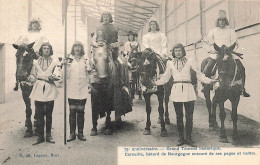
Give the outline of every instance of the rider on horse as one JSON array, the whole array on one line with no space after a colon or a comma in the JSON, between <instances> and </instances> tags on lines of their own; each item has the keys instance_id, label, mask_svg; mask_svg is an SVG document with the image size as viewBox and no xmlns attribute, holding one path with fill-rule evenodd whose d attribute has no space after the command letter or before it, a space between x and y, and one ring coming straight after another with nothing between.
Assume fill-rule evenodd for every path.
<instances>
[{"instance_id":1,"label":"rider on horse","mask_svg":"<svg viewBox=\"0 0 260 165\"><path fill-rule=\"evenodd\" d=\"M227 27L229 24L228 20L226 16L226 12L223 10L219 10L218 19L217 17L216 24L216 28L215 28L209 32L207 36L203 39L203 42L204 46L209 54L210 58L210 59L207 65L204 69L203 71L207 77L213 76L212 75L212 70L215 64L216 64L217 52L214 48L213 46L214 42L219 48L223 45L227 46L228 47L236 43L236 44L238 48L237 37L234 29L229 29L231 28ZM233 59L235 59L237 66L239 69L242 79L242 93L244 97L250 97L250 95L246 92L245 87L245 69L243 65L240 60L239 58L238 60L239 53L233 52L232 53L237 55L232 55Z\"/></svg>"},{"instance_id":2,"label":"rider on horse","mask_svg":"<svg viewBox=\"0 0 260 165\"><path fill-rule=\"evenodd\" d=\"M160 32L160 30L158 22L155 18L151 18L149 21L149 24L148 33L143 36L143 45L144 49L148 48L152 49L155 53L159 54L164 60L168 59L167 54L167 38L164 33Z\"/></svg>"},{"instance_id":3,"label":"rider on horse","mask_svg":"<svg viewBox=\"0 0 260 165\"><path fill-rule=\"evenodd\" d=\"M91 131L91 136L97 135L97 122L98 116L103 117L107 114L107 118L106 122L107 130L103 133L107 135L111 134L111 121L110 117L111 111L115 110L116 114L115 120L119 121L121 115L125 114L127 107L123 107L120 103L122 99L120 94L120 90L125 87L128 87L128 73L126 60L118 54L119 47L123 45L121 42L118 42L118 28L112 24L113 21L111 13L107 12L104 12L101 17L100 22L103 24L97 28L96 33L95 41L93 41L92 46L97 49L102 50L101 54L107 54L108 52L108 57L105 55L108 60L104 61L100 58L95 58L96 50L93 51L94 58L90 60L90 68L88 69L90 73L91 103L92 101L92 121L93 127ZM106 69L103 62L108 63L110 68L112 71L109 76L107 76L104 72L107 71L107 67ZM97 71L105 71L101 74ZM105 51L104 48L108 48Z\"/></svg>"},{"instance_id":4,"label":"rider on horse","mask_svg":"<svg viewBox=\"0 0 260 165\"><path fill-rule=\"evenodd\" d=\"M130 53L133 46L137 47L137 51L139 52L141 51L140 48L139 44L135 39L137 36L137 34L136 34L131 31L129 31L128 34L128 43L127 41L124 45L124 55L125 53L127 60L129 57L129 53Z\"/></svg>"}]
</instances>

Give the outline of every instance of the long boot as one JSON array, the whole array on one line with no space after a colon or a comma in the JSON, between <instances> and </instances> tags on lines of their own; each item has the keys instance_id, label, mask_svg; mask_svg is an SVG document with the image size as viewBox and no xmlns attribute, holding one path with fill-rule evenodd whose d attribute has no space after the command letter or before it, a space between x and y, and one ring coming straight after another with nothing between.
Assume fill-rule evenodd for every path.
<instances>
[{"instance_id":1,"label":"long boot","mask_svg":"<svg viewBox=\"0 0 260 165\"><path fill-rule=\"evenodd\" d=\"M245 85L245 81L246 77L245 73L245 69L243 65L239 59L234 60L236 61L237 65L241 75L242 81L242 93L241 94L245 97L250 97L250 94L246 92Z\"/></svg>"},{"instance_id":2,"label":"long boot","mask_svg":"<svg viewBox=\"0 0 260 165\"><path fill-rule=\"evenodd\" d=\"M27 109L26 110L26 116L25 127L27 127L27 129L25 133L24 138L27 138L33 136L32 126L31 117L32 110L29 108Z\"/></svg>"},{"instance_id":3,"label":"long boot","mask_svg":"<svg viewBox=\"0 0 260 165\"><path fill-rule=\"evenodd\" d=\"M76 138L75 129L76 131L76 109L70 109L69 119L70 127L70 135L67 141L68 142L75 140Z\"/></svg>"},{"instance_id":4,"label":"long boot","mask_svg":"<svg viewBox=\"0 0 260 165\"><path fill-rule=\"evenodd\" d=\"M211 58L209 58L208 62L204 69L203 68L203 73L208 77L210 77L212 73L212 70L216 62L217 61Z\"/></svg>"},{"instance_id":5,"label":"long boot","mask_svg":"<svg viewBox=\"0 0 260 165\"><path fill-rule=\"evenodd\" d=\"M77 118L78 130L78 139L82 141L86 141L86 139L84 135L83 136L84 122L84 116L85 112L81 110L79 110L77 114Z\"/></svg>"},{"instance_id":6,"label":"long boot","mask_svg":"<svg viewBox=\"0 0 260 165\"><path fill-rule=\"evenodd\" d=\"M56 143L55 142L53 139L53 136L52 138L50 131L48 134L46 131L46 142L52 143Z\"/></svg>"}]
</instances>

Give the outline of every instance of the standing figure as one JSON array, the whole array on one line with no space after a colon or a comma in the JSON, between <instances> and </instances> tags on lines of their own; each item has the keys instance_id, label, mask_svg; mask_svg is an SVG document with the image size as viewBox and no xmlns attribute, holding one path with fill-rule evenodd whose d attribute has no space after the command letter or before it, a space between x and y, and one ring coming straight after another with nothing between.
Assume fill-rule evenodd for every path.
<instances>
[{"instance_id":1,"label":"standing figure","mask_svg":"<svg viewBox=\"0 0 260 165\"><path fill-rule=\"evenodd\" d=\"M152 17L149 21L149 24L148 33L143 36L143 45L144 49L148 48L152 49L155 53L159 54L164 60L168 59L167 54L167 39L164 33L160 32L160 30L159 25L157 20L153 18Z\"/></svg>"},{"instance_id":2,"label":"standing figure","mask_svg":"<svg viewBox=\"0 0 260 165\"><path fill-rule=\"evenodd\" d=\"M30 97L31 99L35 100L35 107L38 111L37 126L38 137L37 141L33 145L41 143L45 141L44 134L45 121L44 117L46 116L46 141L50 143L55 143L51 135L52 123L52 116L54 104L54 100L58 97L58 91L56 85L55 86L56 81L60 79L60 72L61 66L58 60L54 60L51 56L53 55L53 51L52 47L49 42L45 42L40 46L39 52L40 58L33 61L33 66L31 74L28 78L30 81L35 83L31 92Z\"/></svg>"},{"instance_id":3,"label":"standing figure","mask_svg":"<svg viewBox=\"0 0 260 165\"><path fill-rule=\"evenodd\" d=\"M175 109L177 120L177 127L179 136L179 140L178 147L186 143L191 146L195 146L194 141L193 143L191 134L192 134L193 123L194 101L196 100L196 96L194 88L192 84L191 78L191 74L190 69L194 70L197 74L198 80L199 80L207 84L217 82L217 80L212 80L208 78L198 70L195 61L191 59L186 58L186 53L183 45L179 43L174 46L172 52L173 60L167 62L166 70L159 80L155 81L155 85L161 85L167 83L172 76L174 80L171 92L170 99L173 103ZM183 111L183 104L185 108L186 126L186 139L185 141L184 134Z\"/></svg>"},{"instance_id":4,"label":"standing figure","mask_svg":"<svg viewBox=\"0 0 260 165\"><path fill-rule=\"evenodd\" d=\"M216 60L218 53L214 48L214 43L219 47L225 46L228 47L232 46L235 42L237 49L238 47L237 36L234 29L230 29L228 26L229 24L228 20L226 16L226 12L223 10L219 10L218 19L217 17L215 28L209 32L207 36L203 39L204 48L206 49L210 56L207 64L203 71L207 77L213 76L212 75L212 70L215 64L216 64ZM238 57L242 54L240 54L233 51L232 52L232 56L235 60L240 73L242 78L242 92L241 94L245 97L250 97L250 94L246 92L245 87L245 77L246 79L245 69L243 65Z\"/></svg>"},{"instance_id":5,"label":"standing figure","mask_svg":"<svg viewBox=\"0 0 260 165\"><path fill-rule=\"evenodd\" d=\"M80 42L76 41L73 45L71 50L71 54L72 56L70 61L68 65L68 73L67 77L68 81L67 85L68 93L68 100L70 112L69 116L70 130L70 135L67 141L69 142L75 140L76 138L76 124L78 128L78 139L82 141L86 141L86 139L84 135L83 136L84 122L85 118L84 117L85 112L84 112L88 94L88 85L86 66L87 62L84 58L84 53L85 55L83 44Z\"/></svg>"}]
</instances>

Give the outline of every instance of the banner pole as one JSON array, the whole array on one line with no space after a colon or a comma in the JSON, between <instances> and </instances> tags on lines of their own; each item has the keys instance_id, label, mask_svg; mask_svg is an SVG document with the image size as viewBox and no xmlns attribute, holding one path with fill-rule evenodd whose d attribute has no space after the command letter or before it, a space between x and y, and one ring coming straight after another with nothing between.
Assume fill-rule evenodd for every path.
<instances>
[{"instance_id":1,"label":"banner pole","mask_svg":"<svg viewBox=\"0 0 260 165\"><path fill-rule=\"evenodd\" d=\"M64 144L66 145L67 142L66 137L66 121L67 117L66 117L67 101L67 9L68 3L67 5L67 0L65 0L65 8L64 15L65 21L64 19L65 23L64 38L64 61L65 59L64 68Z\"/></svg>"}]
</instances>

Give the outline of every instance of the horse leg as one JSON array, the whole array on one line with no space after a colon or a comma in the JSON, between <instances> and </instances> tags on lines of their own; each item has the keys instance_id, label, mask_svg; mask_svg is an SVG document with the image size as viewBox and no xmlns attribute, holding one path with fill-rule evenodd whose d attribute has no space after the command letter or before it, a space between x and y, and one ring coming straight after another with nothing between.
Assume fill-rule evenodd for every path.
<instances>
[{"instance_id":1,"label":"horse leg","mask_svg":"<svg viewBox=\"0 0 260 165\"><path fill-rule=\"evenodd\" d=\"M205 87L204 88L203 93L206 100L206 106L208 110L209 120L209 127L211 127L211 107L212 103L210 99L210 90Z\"/></svg>"},{"instance_id":2,"label":"horse leg","mask_svg":"<svg viewBox=\"0 0 260 165\"><path fill-rule=\"evenodd\" d=\"M143 135L151 135L151 131L150 129L151 123L150 119L151 109L151 104L150 100L151 94L149 94L145 93L144 96L146 104L146 110L147 118L145 130L144 129Z\"/></svg>"},{"instance_id":3,"label":"horse leg","mask_svg":"<svg viewBox=\"0 0 260 165\"><path fill-rule=\"evenodd\" d=\"M94 91L94 87L95 87L93 83L92 85L93 89L91 91L91 98L92 114L92 124L93 126L91 130L90 136L95 136L99 133L97 133L97 129L98 121L97 123L99 113L98 112L100 107L99 102L100 102L100 98L98 92L100 91L97 91L97 87Z\"/></svg>"},{"instance_id":4,"label":"horse leg","mask_svg":"<svg viewBox=\"0 0 260 165\"><path fill-rule=\"evenodd\" d=\"M218 124L216 120L216 112L217 102L215 101L216 99L214 96L212 103L212 107L211 112L209 118L210 118L209 121L210 121L209 126L209 130L212 131L217 131L219 129Z\"/></svg>"},{"instance_id":5,"label":"horse leg","mask_svg":"<svg viewBox=\"0 0 260 165\"><path fill-rule=\"evenodd\" d=\"M140 80L140 76L138 72L137 81L137 90L139 97L139 98L137 99L142 100L142 95L141 88L140 83L141 85Z\"/></svg>"},{"instance_id":6,"label":"horse leg","mask_svg":"<svg viewBox=\"0 0 260 165\"><path fill-rule=\"evenodd\" d=\"M219 104L220 112L219 116L221 121L221 124L220 137L219 141L223 143L228 143L228 140L226 135L224 122L226 117L226 113L224 107L224 102L223 102Z\"/></svg>"},{"instance_id":7,"label":"horse leg","mask_svg":"<svg viewBox=\"0 0 260 165\"><path fill-rule=\"evenodd\" d=\"M168 136L167 131L165 127L164 116L164 109L163 104L164 96L164 92L162 89L162 93L161 91L157 96L158 96L159 108L158 106L159 115L160 119L161 117L161 134L159 134L163 137L167 137Z\"/></svg>"},{"instance_id":8,"label":"horse leg","mask_svg":"<svg viewBox=\"0 0 260 165\"><path fill-rule=\"evenodd\" d=\"M107 111L107 115L105 123L106 124L106 128L104 132L104 135L111 135L112 134L111 123L111 119L110 114L111 116L111 111Z\"/></svg>"},{"instance_id":9,"label":"horse leg","mask_svg":"<svg viewBox=\"0 0 260 165\"><path fill-rule=\"evenodd\" d=\"M237 113L237 109L240 98L240 96L238 95L233 99L231 100L232 108L232 113L231 115L233 123L233 134L232 138L233 140L232 144L236 145L238 143L237 132L237 120L238 118Z\"/></svg>"},{"instance_id":10,"label":"horse leg","mask_svg":"<svg viewBox=\"0 0 260 165\"><path fill-rule=\"evenodd\" d=\"M33 135L32 126L31 118L32 112L31 105L31 101L29 97L30 93L31 93L32 87L31 87L27 85L21 85L22 92L22 96L26 106L26 111L25 109L26 114L25 127L27 127L27 129L24 136L25 138L30 137Z\"/></svg>"}]
</instances>

